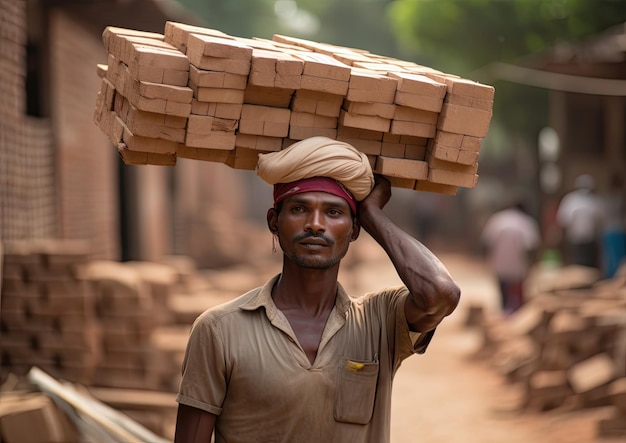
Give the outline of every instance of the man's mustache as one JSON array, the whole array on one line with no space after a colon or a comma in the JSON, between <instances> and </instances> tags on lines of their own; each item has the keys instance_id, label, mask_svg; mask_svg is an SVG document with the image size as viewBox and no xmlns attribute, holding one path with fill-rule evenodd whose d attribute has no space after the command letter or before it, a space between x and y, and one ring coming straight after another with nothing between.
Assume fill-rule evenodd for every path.
<instances>
[{"instance_id":1,"label":"man's mustache","mask_svg":"<svg viewBox=\"0 0 626 443\"><path fill-rule=\"evenodd\" d=\"M330 245L334 245L335 243L334 241L326 236L321 232L317 233L311 232L304 232L302 233L297 235L294 239L294 241L298 242L309 238L313 238L322 239L322 240Z\"/></svg>"}]
</instances>

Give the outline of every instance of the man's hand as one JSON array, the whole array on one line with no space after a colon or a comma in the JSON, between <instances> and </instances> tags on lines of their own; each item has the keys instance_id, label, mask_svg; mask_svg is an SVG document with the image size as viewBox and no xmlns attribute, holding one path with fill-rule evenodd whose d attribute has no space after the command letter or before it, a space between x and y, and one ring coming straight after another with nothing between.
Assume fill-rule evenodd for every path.
<instances>
[{"instance_id":1,"label":"man's hand","mask_svg":"<svg viewBox=\"0 0 626 443\"><path fill-rule=\"evenodd\" d=\"M391 197L391 185L388 179L381 175L375 175L375 183L374 187L368 196L364 200L360 202L360 211L365 211L369 208L375 207L381 209L387 204Z\"/></svg>"}]
</instances>

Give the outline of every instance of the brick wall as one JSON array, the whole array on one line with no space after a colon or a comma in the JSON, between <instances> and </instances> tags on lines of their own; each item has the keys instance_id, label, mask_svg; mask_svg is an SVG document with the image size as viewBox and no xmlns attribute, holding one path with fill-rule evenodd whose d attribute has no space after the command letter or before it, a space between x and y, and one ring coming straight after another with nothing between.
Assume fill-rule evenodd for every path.
<instances>
[{"instance_id":1,"label":"brick wall","mask_svg":"<svg viewBox=\"0 0 626 443\"><path fill-rule=\"evenodd\" d=\"M106 63L106 56L100 38L82 27L61 10L52 10L50 14L51 102L56 141L57 185L59 192L59 234L61 238L78 239L87 239L91 241L94 255L103 258L118 258L119 251L117 195L117 173L118 155L93 122L93 112L100 81L96 73L96 63Z\"/></svg>"},{"instance_id":2,"label":"brick wall","mask_svg":"<svg viewBox=\"0 0 626 443\"><path fill-rule=\"evenodd\" d=\"M26 1L0 0L0 95L0 241L48 237L56 235L55 210L55 193L53 184L54 168L50 122L46 119L31 118L26 116L26 94L25 90L26 68L25 64L27 36L26 21Z\"/></svg>"}]
</instances>

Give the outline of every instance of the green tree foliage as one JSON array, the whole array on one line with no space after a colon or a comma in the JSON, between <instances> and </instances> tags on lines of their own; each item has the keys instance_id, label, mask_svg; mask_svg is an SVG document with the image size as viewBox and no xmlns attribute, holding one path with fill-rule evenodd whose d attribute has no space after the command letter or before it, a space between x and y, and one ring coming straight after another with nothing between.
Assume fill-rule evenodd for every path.
<instances>
[{"instance_id":1,"label":"green tree foliage","mask_svg":"<svg viewBox=\"0 0 626 443\"><path fill-rule=\"evenodd\" d=\"M513 62L519 57L542 51L564 40L572 42L603 31L609 27L626 21L626 1L622 0L395 0L390 5L389 16L396 34L406 51L438 68L455 72L462 75L493 61Z\"/></svg>"},{"instance_id":2,"label":"green tree foliage","mask_svg":"<svg viewBox=\"0 0 626 443\"><path fill-rule=\"evenodd\" d=\"M276 25L274 11L274 0L177 0L202 21L202 26L213 28L234 36L243 37L258 37L271 38L272 32Z\"/></svg>"}]
</instances>

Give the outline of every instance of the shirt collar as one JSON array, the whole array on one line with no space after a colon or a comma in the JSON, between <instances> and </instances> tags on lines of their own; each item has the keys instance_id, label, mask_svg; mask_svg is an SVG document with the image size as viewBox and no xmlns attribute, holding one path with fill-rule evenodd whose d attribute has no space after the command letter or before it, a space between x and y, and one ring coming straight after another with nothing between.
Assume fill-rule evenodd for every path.
<instances>
[{"instance_id":1,"label":"shirt collar","mask_svg":"<svg viewBox=\"0 0 626 443\"><path fill-rule=\"evenodd\" d=\"M280 275L279 273L271 278L261 287L256 292L256 293L240 306L240 309L251 311L264 307L267 313L268 318L272 319L278 309L275 304L272 298L271 293L273 287L279 279ZM338 282L338 292L335 301L335 306L338 313L344 316L351 304L351 300L342 286Z\"/></svg>"}]
</instances>

